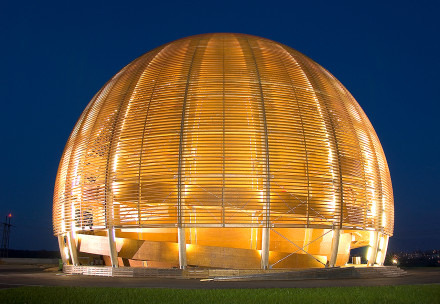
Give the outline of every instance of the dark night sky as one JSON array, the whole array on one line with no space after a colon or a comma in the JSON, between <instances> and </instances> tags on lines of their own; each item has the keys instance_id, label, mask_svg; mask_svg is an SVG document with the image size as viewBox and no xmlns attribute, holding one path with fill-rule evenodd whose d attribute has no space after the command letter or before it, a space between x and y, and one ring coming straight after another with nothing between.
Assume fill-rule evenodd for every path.
<instances>
[{"instance_id":1,"label":"dark night sky","mask_svg":"<svg viewBox=\"0 0 440 304\"><path fill-rule=\"evenodd\" d=\"M437 191L440 187L440 143L438 114L440 109L439 87L440 81L440 23L438 15L440 5L439 1L300 1L266 1L262 3L255 1L177 1L109 1L5 1L0 5L1 71L0 92L1 96L0 203L0 221L11 211L14 216L10 247L16 249L44 249L57 250L57 243L52 234L51 212L53 187L59 160L68 137L77 119L89 101L102 85L124 66L140 55L164 43L190 35L209 32L235 32L253 34L281 42L304 53L326 68L340 80L354 96L369 117L381 141L390 167L395 197L395 235L390 242L390 250L440 249L440 201Z\"/></svg>"}]
</instances>

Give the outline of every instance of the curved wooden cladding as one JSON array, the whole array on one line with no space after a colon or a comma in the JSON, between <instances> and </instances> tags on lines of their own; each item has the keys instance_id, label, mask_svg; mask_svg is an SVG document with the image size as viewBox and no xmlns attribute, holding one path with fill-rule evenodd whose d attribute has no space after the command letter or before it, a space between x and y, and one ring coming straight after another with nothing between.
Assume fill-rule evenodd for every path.
<instances>
[{"instance_id":1,"label":"curved wooden cladding","mask_svg":"<svg viewBox=\"0 0 440 304\"><path fill-rule=\"evenodd\" d=\"M319 65L295 50L270 40L243 34L204 34L174 41L141 56L116 74L93 98L78 121L67 143L61 160L55 185L53 215L55 235L72 230L95 230L109 227L262 227L339 227L347 229L380 230L391 236L393 229L393 196L389 171L381 145L370 122L356 101L337 79Z\"/></svg>"}]
</instances>

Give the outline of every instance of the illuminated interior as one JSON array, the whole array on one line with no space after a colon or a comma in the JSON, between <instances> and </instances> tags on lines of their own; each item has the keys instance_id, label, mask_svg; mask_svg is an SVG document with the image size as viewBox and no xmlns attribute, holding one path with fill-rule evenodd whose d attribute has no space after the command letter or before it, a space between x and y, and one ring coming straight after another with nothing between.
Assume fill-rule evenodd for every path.
<instances>
[{"instance_id":1,"label":"illuminated interior","mask_svg":"<svg viewBox=\"0 0 440 304\"><path fill-rule=\"evenodd\" d=\"M333 266L347 264L350 248L370 245L369 264L382 264L393 228L394 212L391 179L384 153L374 129L358 103L337 79L317 63L292 48L270 40L250 35L217 33L187 37L161 46L141 56L126 66L104 85L88 104L71 133L61 159L55 185L53 211L54 234L59 237L60 249L66 263L79 263L75 258L83 253L101 255L107 265L119 266L152 267L284 268Z\"/></svg>"}]
</instances>

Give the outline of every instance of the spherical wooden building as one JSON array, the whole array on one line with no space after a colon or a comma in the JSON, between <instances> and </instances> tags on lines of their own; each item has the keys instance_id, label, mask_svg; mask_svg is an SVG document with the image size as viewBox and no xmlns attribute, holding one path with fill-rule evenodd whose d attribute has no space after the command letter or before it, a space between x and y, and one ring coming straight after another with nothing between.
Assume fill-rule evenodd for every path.
<instances>
[{"instance_id":1,"label":"spherical wooden building","mask_svg":"<svg viewBox=\"0 0 440 304\"><path fill-rule=\"evenodd\" d=\"M370 245L368 264L383 264L388 238L393 232L393 195L389 171L379 139L361 107L339 81L321 66L297 51L274 41L250 35L216 33L187 37L161 46L143 55L122 69L95 95L79 119L66 145L60 164L55 186L53 212L54 234L59 237L60 250L66 263L76 264L81 253L101 255L108 265L148 267L282 268L335 266L347 264L350 248Z\"/></svg>"}]
</instances>

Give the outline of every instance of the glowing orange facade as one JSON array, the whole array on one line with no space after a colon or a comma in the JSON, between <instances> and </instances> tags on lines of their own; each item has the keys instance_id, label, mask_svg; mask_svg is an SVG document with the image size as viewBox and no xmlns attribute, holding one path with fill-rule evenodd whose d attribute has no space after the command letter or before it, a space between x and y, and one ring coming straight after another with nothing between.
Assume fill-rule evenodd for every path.
<instances>
[{"instance_id":1,"label":"glowing orange facade","mask_svg":"<svg viewBox=\"0 0 440 304\"><path fill-rule=\"evenodd\" d=\"M204 34L181 39L161 46L139 57L120 71L96 94L79 119L68 141L60 163L55 188L53 213L54 233L58 236L72 236L63 241L60 237L60 245L69 247L71 258L76 255L72 250L109 256L114 255L136 265L135 261L142 261L144 266L170 267L180 263L210 267L243 268L260 267L253 262L262 256L267 260L265 266L300 267L325 264L336 247L337 264L345 264L349 249L370 244L379 264L385 255L388 236L392 236L394 212L391 180L384 153L373 127L357 102L334 76L306 56L282 44L259 37L241 34ZM335 230L338 236L335 247Z\"/></svg>"}]
</instances>

